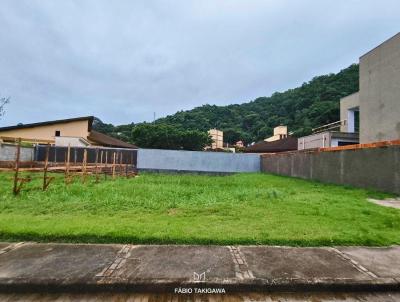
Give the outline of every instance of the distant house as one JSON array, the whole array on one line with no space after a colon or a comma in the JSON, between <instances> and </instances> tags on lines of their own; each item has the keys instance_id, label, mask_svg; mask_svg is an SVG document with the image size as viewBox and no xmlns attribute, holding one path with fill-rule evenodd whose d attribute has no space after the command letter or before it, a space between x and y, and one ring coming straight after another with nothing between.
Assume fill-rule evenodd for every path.
<instances>
[{"instance_id":1,"label":"distant house","mask_svg":"<svg viewBox=\"0 0 400 302\"><path fill-rule=\"evenodd\" d=\"M290 151L297 150L297 138L292 137L288 135L288 131L287 126L280 125L274 128L274 135L261 141L249 146L245 148L244 152L249 153L273 153Z\"/></svg>"},{"instance_id":2,"label":"distant house","mask_svg":"<svg viewBox=\"0 0 400 302\"><path fill-rule=\"evenodd\" d=\"M92 126L94 118L93 116L89 116L83 117L49 121L27 124L20 124L15 126L1 127L0 130L0 140L5 141L14 141L20 137L22 141L40 144L51 144L57 146L66 146L79 147L98 146L120 148L124 148L137 149L137 146L122 141L96 131L92 129Z\"/></svg>"},{"instance_id":3,"label":"distant house","mask_svg":"<svg viewBox=\"0 0 400 302\"><path fill-rule=\"evenodd\" d=\"M274 153L292 151L297 150L297 138L291 137L285 137L285 138L268 142L269 141L261 141L250 146L244 149L244 152L249 153Z\"/></svg>"},{"instance_id":4,"label":"distant house","mask_svg":"<svg viewBox=\"0 0 400 302\"><path fill-rule=\"evenodd\" d=\"M358 144L359 140L359 136L358 133L347 133L334 130L341 125L339 124L333 128L321 131L316 131L312 134L308 136L300 137L298 140L298 150L311 149L323 148L343 146L349 145Z\"/></svg>"},{"instance_id":5,"label":"distant house","mask_svg":"<svg viewBox=\"0 0 400 302\"><path fill-rule=\"evenodd\" d=\"M273 131L274 131L274 135L268 138L264 139L264 141L270 142L282 139L288 137L288 131L287 126L281 125L276 127L275 127Z\"/></svg>"}]
</instances>

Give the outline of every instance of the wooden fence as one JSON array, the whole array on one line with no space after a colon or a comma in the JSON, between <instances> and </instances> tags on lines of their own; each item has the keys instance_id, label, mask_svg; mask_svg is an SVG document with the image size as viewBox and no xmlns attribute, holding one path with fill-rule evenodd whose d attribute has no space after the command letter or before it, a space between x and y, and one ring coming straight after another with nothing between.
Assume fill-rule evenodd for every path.
<instances>
[{"instance_id":1,"label":"wooden fence","mask_svg":"<svg viewBox=\"0 0 400 302\"><path fill-rule=\"evenodd\" d=\"M14 172L13 183L13 193L18 196L24 184L30 182L33 178L32 173L42 173L41 177L43 181L42 190L46 191L55 176L48 176L48 173L53 172L63 173L65 184L70 184L76 176L81 178L82 183L86 182L89 175L93 175L98 183L102 175L106 179L108 174L113 179L122 176L129 178L137 175L136 165L137 155L136 150L128 149L102 148L57 147L48 145L35 146L35 161L27 163L20 160L21 152L21 140L19 140L16 146L15 162L8 161L6 167L0 167L0 172ZM28 176L20 176L24 172L29 172Z\"/></svg>"}]
</instances>

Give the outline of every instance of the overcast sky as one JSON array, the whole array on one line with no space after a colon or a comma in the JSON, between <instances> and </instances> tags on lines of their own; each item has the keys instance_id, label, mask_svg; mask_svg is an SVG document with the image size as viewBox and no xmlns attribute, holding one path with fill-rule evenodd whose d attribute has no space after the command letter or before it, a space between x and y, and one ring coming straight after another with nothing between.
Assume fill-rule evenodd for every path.
<instances>
[{"instance_id":1,"label":"overcast sky","mask_svg":"<svg viewBox=\"0 0 400 302\"><path fill-rule=\"evenodd\" d=\"M400 0L357 1L343 0L322 1L270 0L253 0L107 1L0 0L0 96L11 96L11 102L4 117L0 121L1 126L88 115L95 115L104 121L119 124L153 120L153 112L160 117L207 103L221 105L246 102L260 96L268 96L274 92L293 88L317 75L336 72L358 61L359 56L400 31Z\"/></svg>"}]
</instances>

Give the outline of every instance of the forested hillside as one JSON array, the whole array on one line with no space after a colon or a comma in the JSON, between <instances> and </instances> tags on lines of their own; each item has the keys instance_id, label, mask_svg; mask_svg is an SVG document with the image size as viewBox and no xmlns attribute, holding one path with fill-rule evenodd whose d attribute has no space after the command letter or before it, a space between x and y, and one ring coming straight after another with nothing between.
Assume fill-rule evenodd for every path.
<instances>
[{"instance_id":1,"label":"forested hillside","mask_svg":"<svg viewBox=\"0 0 400 302\"><path fill-rule=\"evenodd\" d=\"M232 143L238 140L243 140L247 143L264 139L272 134L272 129L279 124L288 125L289 131L293 131L295 136L302 136L310 133L312 128L339 120L339 102L340 98L358 91L359 66L354 64L336 74L325 75L316 77L297 88L275 93L269 97L260 97L251 102L226 106L206 105L186 111L180 111L172 115L156 120L156 124L163 124L173 126L179 129L207 131L211 128L217 128L224 131L224 141ZM102 123L98 120L95 124L95 128L101 131L135 143L132 139L132 129L136 126L133 124L117 126Z\"/></svg>"}]
</instances>

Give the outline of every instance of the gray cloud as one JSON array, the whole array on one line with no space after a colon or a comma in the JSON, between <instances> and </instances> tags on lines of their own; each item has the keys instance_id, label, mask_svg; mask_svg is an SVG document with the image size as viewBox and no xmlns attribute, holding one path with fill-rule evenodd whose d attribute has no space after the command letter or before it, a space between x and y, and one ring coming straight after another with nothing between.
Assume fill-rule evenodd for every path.
<instances>
[{"instance_id":1,"label":"gray cloud","mask_svg":"<svg viewBox=\"0 0 400 302\"><path fill-rule=\"evenodd\" d=\"M23 123L85 115L96 115L106 122L118 124L151 120L155 111L158 117L207 103L221 105L242 102L294 87L316 75L338 71L357 61L358 57L381 42L398 32L400 23L398 16L400 5L398 1L315 1L224 0L170 1L70 1L32 0L28 1L2 0L0 6L0 95L11 96L11 102L0 125Z\"/></svg>"}]
</instances>

